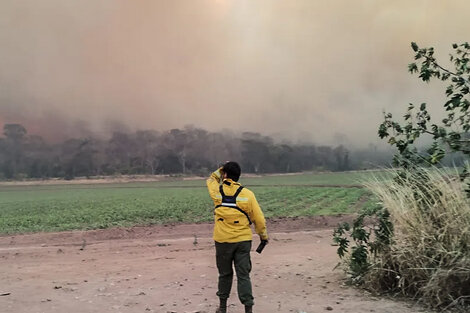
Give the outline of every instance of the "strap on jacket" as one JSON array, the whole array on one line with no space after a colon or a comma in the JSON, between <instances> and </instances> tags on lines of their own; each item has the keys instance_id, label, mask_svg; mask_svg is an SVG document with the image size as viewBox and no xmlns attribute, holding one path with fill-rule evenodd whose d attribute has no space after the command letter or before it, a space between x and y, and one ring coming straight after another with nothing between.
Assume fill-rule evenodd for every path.
<instances>
[{"instance_id":1,"label":"strap on jacket","mask_svg":"<svg viewBox=\"0 0 470 313\"><path fill-rule=\"evenodd\" d=\"M233 208L239 211L244 214L247 218L251 226L252 222L250 218L247 213L236 205L236 199L244 187L242 186L239 187L233 196L226 196L223 190L223 185L220 185L219 191L220 191L222 198L222 203L226 203L225 199L229 197L233 199L235 205L233 206L226 206L224 207L228 207ZM225 205L222 204L220 204L215 207L216 208L218 208L223 206Z\"/></svg>"},{"instance_id":2,"label":"strap on jacket","mask_svg":"<svg viewBox=\"0 0 470 313\"><path fill-rule=\"evenodd\" d=\"M233 196L228 196L230 197L234 197L236 199L244 187L242 186L240 186L237 190ZM222 196L222 198L225 198L226 196L223 190L223 185L220 185L219 189L220 193Z\"/></svg>"}]
</instances>

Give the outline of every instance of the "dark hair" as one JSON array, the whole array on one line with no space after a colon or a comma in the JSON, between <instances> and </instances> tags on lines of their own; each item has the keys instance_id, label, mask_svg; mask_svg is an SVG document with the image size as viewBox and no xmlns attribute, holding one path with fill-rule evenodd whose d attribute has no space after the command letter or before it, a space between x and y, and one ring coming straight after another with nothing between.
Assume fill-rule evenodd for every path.
<instances>
[{"instance_id":1,"label":"dark hair","mask_svg":"<svg viewBox=\"0 0 470 313\"><path fill-rule=\"evenodd\" d=\"M237 182L239 179L241 173L241 169L238 163L230 161L231 162L227 162L223 167L223 172L227 174L227 178L229 178Z\"/></svg>"}]
</instances>

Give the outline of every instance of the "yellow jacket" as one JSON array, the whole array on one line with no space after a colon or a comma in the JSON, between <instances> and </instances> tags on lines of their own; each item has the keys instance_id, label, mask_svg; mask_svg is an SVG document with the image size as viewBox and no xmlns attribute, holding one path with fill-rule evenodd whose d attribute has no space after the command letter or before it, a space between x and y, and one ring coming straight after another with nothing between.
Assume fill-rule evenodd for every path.
<instances>
[{"instance_id":1,"label":"yellow jacket","mask_svg":"<svg viewBox=\"0 0 470 313\"><path fill-rule=\"evenodd\" d=\"M214 210L214 218L215 222L214 226L213 239L217 242L222 243L226 242L228 243L252 240L252 232L248 218L243 213L232 207L220 206ZM268 239L265 220L263 213L257 201L253 192L243 187L236 199L236 205L247 214L251 221L255 226L255 231L263 239ZM220 169L217 169L207 180L207 185L210 196L213 201L215 206L222 204L222 196L220 192L221 181L222 179ZM222 185L223 191L227 196L231 196L235 194L237 190L241 185L237 182L230 179L224 179Z\"/></svg>"}]
</instances>

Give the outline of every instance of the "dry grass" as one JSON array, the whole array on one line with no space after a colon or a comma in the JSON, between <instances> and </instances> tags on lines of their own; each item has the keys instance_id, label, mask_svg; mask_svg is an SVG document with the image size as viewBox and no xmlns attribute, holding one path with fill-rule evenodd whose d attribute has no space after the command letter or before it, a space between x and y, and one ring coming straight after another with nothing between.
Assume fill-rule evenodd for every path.
<instances>
[{"instance_id":1,"label":"dry grass","mask_svg":"<svg viewBox=\"0 0 470 313\"><path fill-rule=\"evenodd\" d=\"M421 301L426 304L439 309L469 306L470 302L470 202L464 190L464 185L457 178L457 172L434 169L422 169L416 173L407 173L407 177L384 183L379 181L367 184L368 188L377 196L384 208L389 210L395 230L394 240L389 250L376 257L371 270L365 279L366 286L377 291L394 291Z\"/></svg>"}]
</instances>

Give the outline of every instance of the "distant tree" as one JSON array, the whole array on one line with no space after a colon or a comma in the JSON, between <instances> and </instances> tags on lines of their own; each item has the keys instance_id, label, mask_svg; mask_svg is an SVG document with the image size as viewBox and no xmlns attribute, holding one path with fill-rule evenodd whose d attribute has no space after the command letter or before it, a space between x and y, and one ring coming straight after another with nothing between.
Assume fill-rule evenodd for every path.
<instances>
[{"instance_id":1,"label":"distant tree","mask_svg":"<svg viewBox=\"0 0 470 313\"><path fill-rule=\"evenodd\" d=\"M5 124L3 130L5 136L4 149L5 158L4 169L5 176L8 178L14 178L18 175L21 168L24 156L24 144L26 137L27 131L25 127L19 124Z\"/></svg>"},{"instance_id":2,"label":"distant tree","mask_svg":"<svg viewBox=\"0 0 470 313\"><path fill-rule=\"evenodd\" d=\"M106 153L108 161L108 166L113 173L117 173L126 174L132 173L133 161L135 158L135 142L129 134L120 132L114 132L111 138L108 143L106 150Z\"/></svg>"},{"instance_id":3,"label":"distant tree","mask_svg":"<svg viewBox=\"0 0 470 313\"><path fill-rule=\"evenodd\" d=\"M257 173L262 173L269 172L270 162L271 154L270 156L271 147L273 144L271 137L263 136L258 133L246 132L242 134L241 145L241 149L242 163L243 167L247 169L247 171Z\"/></svg>"},{"instance_id":4,"label":"distant tree","mask_svg":"<svg viewBox=\"0 0 470 313\"><path fill-rule=\"evenodd\" d=\"M335 160L333 156L333 149L329 146L320 146L317 148L318 158L318 163L317 163L321 168L326 169L331 169L335 167Z\"/></svg>"},{"instance_id":5,"label":"distant tree","mask_svg":"<svg viewBox=\"0 0 470 313\"><path fill-rule=\"evenodd\" d=\"M162 152L160 156L159 169L161 174L170 174L183 173L183 169L182 165L180 161L180 155L172 151L168 150L163 152Z\"/></svg>"},{"instance_id":6,"label":"distant tree","mask_svg":"<svg viewBox=\"0 0 470 313\"><path fill-rule=\"evenodd\" d=\"M187 140L190 144L186 146L186 168L189 173L206 176L209 172L209 168L214 168L211 164L211 153L220 158L221 154L213 149L210 144L210 140L209 133L205 130L191 126L186 126L184 130L187 136Z\"/></svg>"},{"instance_id":7,"label":"distant tree","mask_svg":"<svg viewBox=\"0 0 470 313\"><path fill-rule=\"evenodd\" d=\"M336 161L336 163L335 167L337 171L345 171L350 169L349 158L349 151L342 145L340 145L333 150L333 154Z\"/></svg>"},{"instance_id":8,"label":"distant tree","mask_svg":"<svg viewBox=\"0 0 470 313\"><path fill-rule=\"evenodd\" d=\"M286 173L291 172L294 167L292 166L294 153L295 150L290 146L286 144L275 145L271 150L272 156L274 160L275 164L275 171L277 172Z\"/></svg>"},{"instance_id":9,"label":"distant tree","mask_svg":"<svg viewBox=\"0 0 470 313\"><path fill-rule=\"evenodd\" d=\"M7 146L6 141L4 138L0 138L0 179L2 179L6 178L6 174L7 170L6 168L7 156Z\"/></svg>"},{"instance_id":10,"label":"distant tree","mask_svg":"<svg viewBox=\"0 0 470 313\"><path fill-rule=\"evenodd\" d=\"M351 151L349 160L351 165L350 165L352 169L360 169L381 168L386 167L391 165L395 151L394 147L387 147L389 146L379 148L374 144L369 144L368 146L360 148L352 149Z\"/></svg>"},{"instance_id":11,"label":"distant tree","mask_svg":"<svg viewBox=\"0 0 470 313\"><path fill-rule=\"evenodd\" d=\"M173 151L178 157L180 165L181 165L182 173L186 175L187 169L187 165L186 167L188 149L190 148L191 142L187 132L184 130L176 129L172 129L169 133L169 139L172 143Z\"/></svg>"},{"instance_id":12,"label":"distant tree","mask_svg":"<svg viewBox=\"0 0 470 313\"><path fill-rule=\"evenodd\" d=\"M62 150L61 153L61 158L60 162L62 166L63 170L62 176L66 179L73 179L78 175L77 166L78 166L77 162L78 160L77 155L81 145L82 145L82 140L76 139L70 139L66 141L61 145Z\"/></svg>"},{"instance_id":13,"label":"distant tree","mask_svg":"<svg viewBox=\"0 0 470 313\"><path fill-rule=\"evenodd\" d=\"M4 134L7 139L12 141L15 142L21 142L25 139L27 132L26 128L20 124L5 124L3 130L4 130Z\"/></svg>"},{"instance_id":14,"label":"distant tree","mask_svg":"<svg viewBox=\"0 0 470 313\"><path fill-rule=\"evenodd\" d=\"M134 132L114 132L108 140L97 139L92 136L85 138L73 138L51 145L39 136L28 136L25 128L18 124L6 124L4 130L5 138L0 138L0 178L12 178L23 176L36 178L51 177L64 177L70 180L77 176L111 175L118 174L185 174L206 175L210 170L226 160L238 160L241 164L244 172L263 173L304 171L319 168L327 170L342 170L350 168L349 155L344 147L334 148L327 146L317 147L313 144L276 143L272 137L252 132L246 132L240 135L228 130L220 132L211 132L188 125L183 129L175 129L165 132L159 132L151 130L141 130Z\"/></svg>"},{"instance_id":15,"label":"distant tree","mask_svg":"<svg viewBox=\"0 0 470 313\"><path fill-rule=\"evenodd\" d=\"M27 138L24 149L25 167L26 172L28 177L35 178L45 178L51 176L51 170L53 158L51 152L50 146L46 143L42 137L36 135L32 135Z\"/></svg>"},{"instance_id":16,"label":"distant tree","mask_svg":"<svg viewBox=\"0 0 470 313\"><path fill-rule=\"evenodd\" d=\"M159 165L158 150L159 143L158 140L158 132L149 130L145 130L143 131L137 131L134 136L135 138L136 154L140 169L142 173L146 173L154 175Z\"/></svg>"},{"instance_id":17,"label":"distant tree","mask_svg":"<svg viewBox=\"0 0 470 313\"><path fill-rule=\"evenodd\" d=\"M244 166L244 162L242 156L241 138L231 132L225 131L223 132L212 132L207 135L207 141L204 147L205 148L203 153L204 157L207 161L207 166L210 168L214 168L218 166L221 161L234 160L239 160ZM242 167L244 171L248 171L246 167Z\"/></svg>"}]
</instances>

